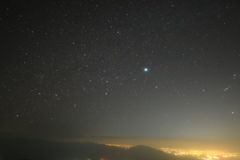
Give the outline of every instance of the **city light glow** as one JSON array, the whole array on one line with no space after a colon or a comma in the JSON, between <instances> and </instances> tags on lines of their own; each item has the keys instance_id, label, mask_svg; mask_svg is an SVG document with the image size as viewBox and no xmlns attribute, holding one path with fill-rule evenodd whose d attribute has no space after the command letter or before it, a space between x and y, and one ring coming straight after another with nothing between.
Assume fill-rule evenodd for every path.
<instances>
[{"instance_id":1,"label":"city light glow","mask_svg":"<svg viewBox=\"0 0 240 160\"><path fill-rule=\"evenodd\" d=\"M240 159L240 154L238 153L230 153L221 151L213 150L204 150L188 149L184 149L166 148L161 148L159 149L167 153L173 154L177 156L192 156L202 160L209 160L220 159L235 158L239 157Z\"/></svg>"},{"instance_id":2,"label":"city light glow","mask_svg":"<svg viewBox=\"0 0 240 160\"><path fill-rule=\"evenodd\" d=\"M233 153L216 150L205 150L189 149L165 148L160 148L158 149L167 153L172 154L179 157L184 156L191 156L201 160L217 160L217 159L221 160L225 160L235 158L239 158L240 160L240 154L238 153ZM128 149L134 146L122 144L106 144L104 145L117 147L119 148Z\"/></svg>"}]
</instances>

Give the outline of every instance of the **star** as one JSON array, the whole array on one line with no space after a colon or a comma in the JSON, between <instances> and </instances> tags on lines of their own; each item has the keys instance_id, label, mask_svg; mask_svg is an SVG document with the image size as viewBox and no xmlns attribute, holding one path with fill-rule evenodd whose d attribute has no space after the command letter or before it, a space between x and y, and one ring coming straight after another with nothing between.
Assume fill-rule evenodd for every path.
<instances>
[{"instance_id":1,"label":"star","mask_svg":"<svg viewBox=\"0 0 240 160\"><path fill-rule=\"evenodd\" d=\"M144 68L144 72L148 72L149 69L148 68Z\"/></svg>"},{"instance_id":2,"label":"star","mask_svg":"<svg viewBox=\"0 0 240 160\"><path fill-rule=\"evenodd\" d=\"M222 90L225 91L225 92L229 90L230 88L230 86L227 87Z\"/></svg>"}]
</instances>

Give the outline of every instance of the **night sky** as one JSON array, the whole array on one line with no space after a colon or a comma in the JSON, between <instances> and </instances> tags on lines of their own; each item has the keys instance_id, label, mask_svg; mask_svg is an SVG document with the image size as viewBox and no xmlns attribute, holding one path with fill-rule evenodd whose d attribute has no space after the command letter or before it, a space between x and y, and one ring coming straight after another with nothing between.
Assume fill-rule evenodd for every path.
<instances>
[{"instance_id":1,"label":"night sky","mask_svg":"<svg viewBox=\"0 0 240 160\"><path fill-rule=\"evenodd\" d=\"M7 133L55 137L102 136L178 138L231 139L240 139L240 2L236 0L174 0L137 0L119 1L115 0L45 1L9 1L0 1L1 10L0 23L1 56L0 79L0 133Z\"/></svg>"}]
</instances>

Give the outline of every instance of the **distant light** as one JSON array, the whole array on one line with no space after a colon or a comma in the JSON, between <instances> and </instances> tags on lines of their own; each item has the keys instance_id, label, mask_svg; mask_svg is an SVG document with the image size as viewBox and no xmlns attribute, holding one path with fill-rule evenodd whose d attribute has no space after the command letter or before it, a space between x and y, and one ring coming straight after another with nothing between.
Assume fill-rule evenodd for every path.
<instances>
[{"instance_id":1,"label":"distant light","mask_svg":"<svg viewBox=\"0 0 240 160\"><path fill-rule=\"evenodd\" d=\"M148 72L148 68L144 68L144 72Z\"/></svg>"}]
</instances>

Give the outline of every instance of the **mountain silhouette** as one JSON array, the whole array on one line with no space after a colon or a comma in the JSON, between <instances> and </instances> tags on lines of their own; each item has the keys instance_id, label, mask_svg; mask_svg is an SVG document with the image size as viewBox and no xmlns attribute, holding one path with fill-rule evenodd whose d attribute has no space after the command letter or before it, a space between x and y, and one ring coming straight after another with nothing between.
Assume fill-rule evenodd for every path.
<instances>
[{"instance_id":1,"label":"mountain silhouette","mask_svg":"<svg viewBox=\"0 0 240 160\"><path fill-rule=\"evenodd\" d=\"M0 139L0 159L3 160L182 160L187 158L173 156L162 151L158 150L145 146L136 146L129 149L124 149L111 146L107 146L102 144L98 144L85 142L60 142L50 141L35 139L28 139L23 138L19 139ZM191 160L196 160L192 158ZM187 159L190 160L190 158Z\"/></svg>"}]
</instances>

